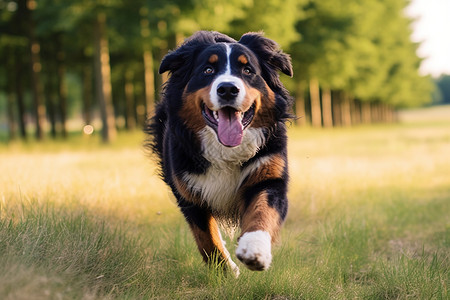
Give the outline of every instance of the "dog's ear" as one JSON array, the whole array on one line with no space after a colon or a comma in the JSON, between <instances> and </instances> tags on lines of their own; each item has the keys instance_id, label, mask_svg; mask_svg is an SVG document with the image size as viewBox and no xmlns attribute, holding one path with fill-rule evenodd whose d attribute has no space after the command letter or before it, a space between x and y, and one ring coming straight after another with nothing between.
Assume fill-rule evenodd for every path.
<instances>
[{"instance_id":1,"label":"dog's ear","mask_svg":"<svg viewBox=\"0 0 450 300\"><path fill-rule=\"evenodd\" d=\"M186 40L180 47L175 50L168 53L163 59L160 66L159 71L160 74L169 71L173 73L185 65L193 62L194 58L198 52L208 45L223 42L231 43L232 42L236 42L235 40L225 35L218 32L210 31L198 31Z\"/></svg>"},{"instance_id":2,"label":"dog's ear","mask_svg":"<svg viewBox=\"0 0 450 300\"><path fill-rule=\"evenodd\" d=\"M179 49L169 52L163 59L160 66L159 70L159 74L161 74L167 71L169 71L173 72L181 67L183 63L183 58L182 60L183 55L180 50L180 47Z\"/></svg>"},{"instance_id":3,"label":"dog's ear","mask_svg":"<svg viewBox=\"0 0 450 300\"><path fill-rule=\"evenodd\" d=\"M269 64L266 66L276 70L280 71L287 75L291 77L293 76L293 72L291 60L290 56L282 52L278 44L272 40L264 37L262 33L258 33L250 32L251 33L244 34L239 41L239 42L247 47L255 53L263 64Z\"/></svg>"}]
</instances>

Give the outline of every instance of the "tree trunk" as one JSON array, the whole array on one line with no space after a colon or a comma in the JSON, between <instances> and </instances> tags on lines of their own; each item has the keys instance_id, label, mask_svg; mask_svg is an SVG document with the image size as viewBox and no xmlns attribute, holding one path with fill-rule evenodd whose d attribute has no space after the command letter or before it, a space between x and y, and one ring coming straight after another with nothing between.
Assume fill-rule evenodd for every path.
<instances>
[{"instance_id":1,"label":"tree trunk","mask_svg":"<svg viewBox=\"0 0 450 300\"><path fill-rule=\"evenodd\" d=\"M30 54L31 68L31 88L33 101L34 115L35 113L36 138L41 141L44 137L44 132L46 120L46 112L45 105L43 100L42 91L42 87L40 79L41 64L40 61L40 45L36 38L35 33L35 25L34 21L32 17L32 10L34 10L36 5L33 0L26 0L26 8L28 24L28 33Z\"/></svg>"},{"instance_id":2,"label":"tree trunk","mask_svg":"<svg viewBox=\"0 0 450 300\"><path fill-rule=\"evenodd\" d=\"M56 52L57 74L57 81L58 101L59 105L58 106L59 110L60 118L61 133L63 138L67 138L67 130L66 126L67 112L67 88L65 78L65 53L63 49L62 40L62 34L58 34L56 38L57 54Z\"/></svg>"},{"instance_id":3,"label":"tree trunk","mask_svg":"<svg viewBox=\"0 0 450 300\"><path fill-rule=\"evenodd\" d=\"M341 107L341 117L342 125L347 127L350 126L351 126L351 110L350 99L348 95L344 92L342 92Z\"/></svg>"},{"instance_id":4,"label":"tree trunk","mask_svg":"<svg viewBox=\"0 0 450 300\"><path fill-rule=\"evenodd\" d=\"M29 78L25 74L30 72L28 61L30 55L28 46L27 48L17 47L12 56L14 60L14 69L15 71L13 76L15 83L15 90L18 113L18 120L20 135L23 140L27 140L26 121L26 116L24 100L24 80ZM27 0L18 0L16 14L17 21L16 28L17 32L28 37L28 31L27 27L29 22L29 11L27 7Z\"/></svg>"},{"instance_id":5,"label":"tree trunk","mask_svg":"<svg viewBox=\"0 0 450 300\"><path fill-rule=\"evenodd\" d=\"M135 109L136 121L139 126L144 126L146 121L146 109L145 102L146 100L144 95L136 95L135 104Z\"/></svg>"},{"instance_id":6,"label":"tree trunk","mask_svg":"<svg viewBox=\"0 0 450 300\"><path fill-rule=\"evenodd\" d=\"M306 121L305 100L305 93L304 82L300 81L299 81L297 85L297 90L295 102L295 107L296 111L295 112L297 119L296 118L296 123L301 126L302 126L306 125Z\"/></svg>"},{"instance_id":7,"label":"tree trunk","mask_svg":"<svg viewBox=\"0 0 450 300\"><path fill-rule=\"evenodd\" d=\"M150 49L144 49L148 47L144 46L143 58L144 64L144 69L145 91L145 96L146 110L147 118L151 117L154 113L155 99L155 85L153 65L153 57Z\"/></svg>"},{"instance_id":8,"label":"tree trunk","mask_svg":"<svg viewBox=\"0 0 450 300\"><path fill-rule=\"evenodd\" d=\"M126 107L125 117L126 115L125 121L126 129L128 130L132 130L136 128L136 121L134 111L135 104L134 87L133 78L134 80L134 75L132 71L128 69L125 73L125 100L126 104L125 109Z\"/></svg>"},{"instance_id":9,"label":"tree trunk","mask_svg":"<svg viewBox=\"0 0 450 300\"><path fill-rule=\"evenodd\" d=\"M23 76L24 66L20 58L15 54L15 69L16 73L15 82L16 96L18 112L18 119L19 129L21 137L25 140L27 139L26 124L24 97L23 90L24 90L23 83Z\"/></svg>"},{"instance_id":10,"label":"tree trunk","mask_svg":"<svg viewBox=\"0 0 450 300\"><path fill-rule=\"evenodd\" d=\"M385 121L389 123L393 123L394 121L394 111L392 106L388 104L383 104L385 105L385 109L386 119Z\"/></svg>"},{"instance_id":11,"label":"tree trunk","mask_svg":"<svg viewBox=\"0 0 450 300\"><path fill-rule=\"evenodd\" d=\"M361 105L362 115L362 121L364 124L368 124L372 122L371 119L371 107L370 102L367 101L363 101Z\"/></svg>"},{"instance_id":12,"label":"tree trunk","mask_svg":"<svg viewBox=\"0 0 450 300\"><path fill-rule=\"evenodd\" d=\"M374 123L378 123L380 121L379 116L379 104L377 102L373 102L372 104L371 102L371 119Z\"/></svg>"},{"instance_id":13,"label":"tree trunk","mask_svg":"<svg viewBox=\"0 0 450 300\"><path fill-rule=\"evenodd\" d=\"M150 39L149 12L148 8L144 6L140 9L141 21L140 23L141 27L141 36L143 40L143 54L144 70L145 92L145 102L146 112L147 118L151 117L154 113L155 99L155 80L153 66L154 68L153 59L153 55L150 46ZM138 114L137 119L143 117ZM136 104L136 108L138 107Z\"/></svg>"},{"instance_id":14,"label":"tree trunk","mask_svg":"<svg viewBox=\"0 0 450 300\"><path fill-rule=\"evenodd\" d=\"M390 121L390 109L388 104L383 104L384 116L384 122L389 123Z\"/></svg>"},{"instance_id":15,"label":"tree trunk","mask_svg":"<svg viewBox=\"0 0 450 300\"><path fill-rule=\"evenodd\" d=\"M318 80L314 78L310 80L310 94L311 108L312 126L315 127L321 127L322 125L321 115L320 94Z\"/></svg>"},{"instance_id":16,"label":"tree trunk","mask_svg":"<svg viewBox=\"0 0 450 300\"><path fill-rule=\"evenodd\" d=\"M322 105L323 123L324 127L328 128L333 126L332 107L332 103L331 92L329 88L324 88L322 91Z\"/></svg>"},{"instance_id":17,"label":"tree trunk","mask_svg":"<svg viewBox=\"0 0 450 300\"><path fill-rule=\"evenodd\" d=\"M57 134L56 123L57 123L56 116L56 109L55 109L57 101L56 100L56 87L57 75L54 69L54 63L48 63L49 75L47 79L45 84L46 104L46 112L48 116L48 120L50 124L50 134L53 139L55 139Z\"/></svg>"},{"instance_id":18,"label":"tree trunk","mask_svg":"<svg viewBox=\"0 0 450 300\"><path fill-rule=\"evenodd\" d=\"M83 118L86 126L87 125L91 125L92 121L91 109L92 99L92 69L90 65L83 67Z\"/></svg>"},{"instance_id":19,"label":"tree trunk","mask_svg":"<svg viewBox=\"0 0 450 300\"><path fill-rule=\"evenodd\" d=\"M15 71L14 51L15 51L14 47L6 47L7 56L6 54L3 58L6 60L2 61L6 67L6 72L10 75L6 77L6 87L7 101L6 105L7 111L7 116L8 132L9 140L12 140L16 138L17 126L16 126L14 110L15 94L14 96L15 90Z\"/></svg>"},{"instance_id":20,"label":"tree trunk","mask_svg":"<svg viewBox=\"0 0 450 300\"><path fill-rule=\"evenodd\" d=\"M96 92L99 103L103 127L102 128L102 140L106 143L113 141L116 137L116 133L114 109L112 101L111 72L110 68L109 49L106 33L106 15L103 13L98 13L94 25L94 37L95 59Z\"/></svg>"},{"instance_id":21,"label":"tree trunk","mask_svg":"<svg viewBox=\"0 0 450 300\"><path fill-rule=\"evenodd\" d=\"M351 109L351 120L352 124L356 125L361 123L361 114L360 103L359 101L352 98L350 99Z\"/></svg>"},{"instance_id":22,"label":"tree trunk","mask_svg":"<svg viewBox=\"0 0 450 300\"><path fill-rule=\"evenodd\" d=\"M14 112L14 99L14 89L13 84L8 84L7 101L7 111L8 131L9 139L13 141L16 137L16 126Z\"/></svg>"},{"instance_id":23,"label":"tree trunk","mask_svg":"<svg viewBox=\"0 0 450 300\"><path fill-rule=\"evenodd\" d=\"M399 114L397 109L393 107L391 108L392 110L392 121L395 122L399 122Z\"/></svg>"},{"instance_id":24,"label":"tree trunk","mask_svg":"<svg viewBox=\"0 0 450 300\"><path fill-rule=\"evenodd\" d=\"M383 103L379 103L378 107L379 109L379 115L380 123L384 123L386 121L385 116L385 105Z\"/></svg>"},{"instance_id":25,"label":"tree trunk","mask_svg":"<svg viewBox=\"0 0 450 300\"><path fill-rule=\"evenodd\" d=\"M396 113L396 108L395 110L394 106L391 105L390 108L390 114L391 122L394 123L398 121Z\"/></svg>"},{"instance_id":26,"label":"tree trunk","mask_svg":"<svg viewBox=\"0 0 450 300\"><path fill-rule=\"evenodd\" d=\"M380 102L378 106L379 108L379 118L381 123L385 122L385 112L384 107L385 107L383 103Z\"/></svg>"},{"instance_id":27,"label":"tree trunk","mask_svg":"<svg viewBox=\"0 0 450 300\"><path fill-rule=\"evenodd\" d=\"M337 91L333 91L333 99L332 106L333 120L334 126L342 126L342 122L341 107L341 92Z\"/></svg>"}]
</instances>

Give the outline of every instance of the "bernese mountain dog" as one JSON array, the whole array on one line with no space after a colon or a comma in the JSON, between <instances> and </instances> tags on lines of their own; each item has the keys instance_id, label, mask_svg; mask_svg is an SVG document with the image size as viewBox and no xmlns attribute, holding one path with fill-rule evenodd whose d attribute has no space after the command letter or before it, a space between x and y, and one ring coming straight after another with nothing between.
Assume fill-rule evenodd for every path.
<instances>
[{"instance_id":1,"label":"bernese mountain dog","mask_svg":"<svg viewBox=\"0 0 450 300\"><path fill-rule=\"evenodd\" d=\"M238 41L218 32L201 31L188 38L180 47L164 56L159 69L160 74L169 71L171 75L165 85L154 115L146 125L146 132L151 135L148 145L158 158L163 180L169 185L185 218L189 225L201 254L206 263L218 258L226 268L231 269L237 277L240 270L231 259L219 230L219 225L240 227L236 257L251 270L267 270L272 262L271 245L277 238L288 209L287 192L288 176L286 123L292 116L290 112L292 100L279 78L279 70L289 76L293 75L290 57L279 48L278 44L259 33L246 33Z\"/></svg>"}]
</instances>

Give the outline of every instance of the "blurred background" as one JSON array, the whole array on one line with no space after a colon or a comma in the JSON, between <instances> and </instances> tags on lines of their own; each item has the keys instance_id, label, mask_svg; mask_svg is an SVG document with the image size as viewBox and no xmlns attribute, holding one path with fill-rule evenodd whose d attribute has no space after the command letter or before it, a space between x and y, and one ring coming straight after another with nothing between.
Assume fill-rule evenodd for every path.
<instances>
[{"instance_id":1,"label":"blurred background","mask_svg":"<svg viewBox=\"0 0 450 300\"><path fill-rule=\"evenodd\" d=\"M450 265L450 0L98 0L0 0L0 299L448 299ZM289 128L289 214L282 231L282 245L273 248L274 263L270 271L253 273L241 266L241 277L225 276L215 268L205 268L188 228L169 189L159 177L157 163L143 154L143 126L147 115L151 115L168 74L157 74L161 58L194 32L201 29L221 31L238 40L244 32L262 30L292 56L294 77L280 76L295 100L294 110L298 118ZM235 251L235 239L224 236L231 254Z\"/></svg>"},{"instance_id":2,"label":"blurred background","mask_svg":"<svg viewBox=\"0 0 450 300\"><path fill-rule=\"evenodd\" d=\"M159 63L163 56L196 30L214 30L223 32L238 40L243 33L250 31L264 31L267 37L274 39L293 58L294 78L281 77L294 97L298 126L331 127L397 121L399 109L429 105L450 103L450 69L448 61L449 46L441 43L449 39L445 32L444 13L450 6L448 0L360 0L356 1L336 0L146 0L103 0L99 1L77 0L0 0L0 143L16 140L64 139L71 135L98 135L104 143L113 141L118 131L131 131L142 128L146 117L152 113L167 74L158 74ZM443 60L436 59L433 51L440 51Z\"/></svg>"}]
</instances>

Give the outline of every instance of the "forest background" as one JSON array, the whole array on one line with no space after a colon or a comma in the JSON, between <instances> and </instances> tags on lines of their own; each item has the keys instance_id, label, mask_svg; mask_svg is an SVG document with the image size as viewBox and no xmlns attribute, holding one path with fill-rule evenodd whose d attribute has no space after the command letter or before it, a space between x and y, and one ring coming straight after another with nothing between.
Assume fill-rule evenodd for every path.
<instances>
[{"instance_id":1,"label":"forest background","mask_svg":"<svg viewBox=\"0 0 450 300\"><path fill-rule=\"evenodd\" d=\"M427 60L418 56L424 46L411 36L415 22L407 12L411 5L407 0L147 0L0 0L0 299L398 299L449 299L450 269L450 105L433 105L450 103L450 74L433 78L422 71ZM237 39L245 32L262 30L292 56L294 77L280 76L295 100L294 110L298 117L289 127L289 212L281 234L281 243L273 246L273 266L266 272L251 272L234 256L238 237L223 236L233 259L242 271L238 279L218 269L205 267L188 227L169 189L159 177L157 163L145 154L142 145L145 138L142 129L147 115L152 114L168 74L158 74L159 63L163 56L199 29L221 31ZM425 7L449 3L449 0L425 0ZM438 59L443 70L446 63L443 48L444 58ZM443 33L440 42L449 36Z\"/></svg>"},{"instance_id":2,"label":"forest background","mask_svg":"<svg viewBox=\"0 0 450 300\"><path fill-rule=\"evenodd\" d=\"M105 0L99 1L77 0L64 1L52 0L0 0L0 141L5 142L18 138L43 140L47 135L53 138L67 137L69 133L100 132L104 142L115 140L116 130L132 130L143 127L146 116L151 114L168 74L158 74L159 61L169 50L173 49L196 30L214 30L223 32L237 39L245 32L263 30L267 37L274 39L292 58L295 77L282 79L295 98L294 109L298 117L297 124L317 127L348 126L363 123L396 121L398 108L419 106L431 103L450 103L450 76L444 75L436 79L418 73L421 60L416 53L420 44L410 41L412 20L404 12L410 1L400 0L365 0L355 1L333 0L264 0L173 0L169 1L141 0Z\"/></svg>"}]
</instances>

